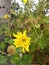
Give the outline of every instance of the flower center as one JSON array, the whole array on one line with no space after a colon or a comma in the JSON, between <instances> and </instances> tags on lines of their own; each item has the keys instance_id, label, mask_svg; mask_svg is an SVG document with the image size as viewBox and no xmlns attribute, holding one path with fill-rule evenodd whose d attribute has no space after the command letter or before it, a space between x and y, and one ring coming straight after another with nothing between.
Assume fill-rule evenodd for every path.
<instances>
[{"instance_id":1,"label":"flower center","mask_svg":"<svg viewBox=\"0 0 49 65\"><path fill-rule=\"evenodd\" d=\"M25 42L27 40L23 38L22 41Z\"/></svg>"}]
</instances>

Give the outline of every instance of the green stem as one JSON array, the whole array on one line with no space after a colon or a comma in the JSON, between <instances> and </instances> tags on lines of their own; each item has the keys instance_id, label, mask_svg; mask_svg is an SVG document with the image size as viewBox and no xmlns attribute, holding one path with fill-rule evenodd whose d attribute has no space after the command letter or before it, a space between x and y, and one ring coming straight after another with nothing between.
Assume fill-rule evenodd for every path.
<instances>
[{"instance_id":1,"label":"green stem","mask_svg":"<svg viewBox=\"0 0 49 65\"><path fill-rule=\"evenodd\" d=\"M39 36L34 26L34 25L33 23L33 28L35 32L35 33L37 36L38 37Z\"/></svg>"},{"instance_id":2,"label":"green stem","mask_svg":"<svg viewBox=\"0 0 49 65\"><path fill-rule=\"evenodd\" d=\"M40 38L41 40L41 38L43 35L44 30L43 32L42 30L40 36L38 36L35 42L37 42Z\"/></svg>"},{"instance_id":3,"label":"green stem","mask_svg":"<svg viewBox=\"0 0 49 65\"><path fill-rule=\"evenodd\" d=\"M11 31L10 23L10 19L8 22L8 32L10 39L11 37L11 32L10 29Z\"/></svg>"}]
</instances>

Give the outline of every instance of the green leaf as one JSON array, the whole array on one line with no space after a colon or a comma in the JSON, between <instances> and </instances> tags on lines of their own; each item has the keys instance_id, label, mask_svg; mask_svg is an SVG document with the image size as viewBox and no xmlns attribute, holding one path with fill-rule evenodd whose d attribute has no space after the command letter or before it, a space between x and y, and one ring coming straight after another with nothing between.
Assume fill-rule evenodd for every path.
<instances>
[{"instance_id":1,"label":"green leaf","mask_svg":"<svg viewBox=\"0 0 49 65\"><path fill-rule=\"evenodd\" d=\"M45 23L49 23L49 19L45 18L44 21Z\"/></svg>"},{"instance_id":2,"label":"green leaf","mask_svg":"<svg viewBox=\"0 0 49 65\"><path fill-rule=\"evenodd\" d=\"M17 65L30 65L30 64L32 60L32 55L28 54L24 54L21 59L20 62L21 63Z\"/></svg>"},{"instance_id":3,"label":"green leaf","mask_svg":"<svg viewBox=\"0 0 49 65\"><path fill-rule=\"evenodd\" d=\"M3 42L1 42L0 47L3 51L4 50L6 46L7 45Z\"/></svg>"},{"instance_id":4,"label":"green leaf","mask_svg":"<svg viewBox=\"0 0 49 65\"><path fill-rule=\"evenodd\" d=\"M10 39L9 42L9 44L13 44L13 39Z\"/></svg>"},{"instance_id":5,"label":"green leaf","mask_svg":"<svg viewBox=\"0 0 49 65\"><path fill-rule=\"evenodd\" d=\"M8 43L10 39L11 38L7 37L4 39L6 44L7 43Z\"/></svg>"},{"instance_id":6,"label":"green leaf","mask_svg":"<svg viewBox=\"0 0 49 65\"><path fill-rule=\"evenodd\" d=\"M39 47L43 50L46 46L49 46L49 34L45 33L44 33L42 37L38 39L37 43Z\"/></svg>"},{"instance_id":7,"label":"green leaf","mask_svg":"<svg viewBox=\"0 0 49 65\"><path fill-rule=\"evenodd\" d=\"M14 64L17 63L15 64L19 63L20 57L17 53L16 55L11 56L10 61L13 65Z\"/></svg>"},{"instance_id":8,"label":"green leaf","mask_svg":"<svg viewBox=\"0 0 49 65\"><path fill-rule=\"evenodd\" d=\"M30 52L35 51L36 50L36 46L33 42L30 46Z\"/></svg>"},{"instance_id":9,"label":"green leaf","mask_svg":"<svg viewBox=\"0 0 49 65\"><path fill-rule=\"evenodd\" d=\"M2 65L6 63L7 61L7 57L5 56L0 55L0 65Z\"/></svg>"},{"instance_id":10,"label":"green leaf","mask_svg":"<svg viewBox=\"0 0 49 65\"><path fill-rule=\"evenodd\" d=\"M19 53L21 52L22 48L20 47L18 48L16 48L16 52Z\"/></svg>"},{"instance_id":11,"label":"green leaf","mask_svg":"<svg viewBox=\"0 0 49 65\"><path fill-rule=\"evenodd\" d=\"M16 54L17 55L12 56L10 60L13 64L24 65L30 65L30 64L32 60L32 55L28 54L21 55L23 56L21 58L20 55Z\"/></svg>"},{"instance_id":12,"label":"green leaf","mask_svg":"<svg viewBox=\"0 0 49 65\"><path fill-rule=\"evenodd\" d=\"M49 23L49 17L42 16L42 22Z\"/></svg>"}]
</instances>

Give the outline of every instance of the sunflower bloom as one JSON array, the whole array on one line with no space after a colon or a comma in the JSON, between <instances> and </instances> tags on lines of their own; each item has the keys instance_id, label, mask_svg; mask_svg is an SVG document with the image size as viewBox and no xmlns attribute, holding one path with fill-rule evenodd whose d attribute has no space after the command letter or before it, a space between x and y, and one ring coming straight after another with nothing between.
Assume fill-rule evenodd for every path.
<instances>
[{"instance_id":1,"label":"sunflower bloom","mask_svg":"<svg viewBox=\"0 0 49 65\"><path fill-rule=\"evenodd\" d=\"M16 47L17 48L22 47L22 52L25 53L25 51L29 52L29 47L31 38L26 35L26 31L22 32L24 33L20 32L17 32L17 34L13 34L16 39L13 39L14 43L14 44Z\"/></svg>"}]
</instances>

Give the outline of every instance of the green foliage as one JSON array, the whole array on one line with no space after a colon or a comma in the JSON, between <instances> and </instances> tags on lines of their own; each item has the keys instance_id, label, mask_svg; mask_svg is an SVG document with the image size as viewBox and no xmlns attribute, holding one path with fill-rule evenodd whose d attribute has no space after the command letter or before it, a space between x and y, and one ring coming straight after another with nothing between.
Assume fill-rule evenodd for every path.
<instances>
[{"instance_id":1,"label":"green foliage","mask_svg":"<svg viewBox=\"0 0 49 65\"><path fill-rule=\"evenodd\" d=\"M0 43L0 47L4 52L4 50L6 46L7 45L3 42Z\"/></svg>"},{"instance_id":2,"label":"green foliage","mask_svg":"<svg viewBox=\"0 0 49 65\"><path fill-rule=\"evenodd\" d=\"M42 16L42 22L44 23L48 23L49 25L49 17Z\"/></svg>"},{"instance_id":3,"label":"green foliage","mask_svg":"<svg viewBox=\"0 0 49 65\"><path fill-rule=\"evenodd\" d=\"M13 65L14 64L17 63L15 64L19 63L20 57L17 53L16 55L15 55L10 58L10 63L11 61Z\"/></svg>"},{"instance_id":4,"label":"green foliage","mask_svg":"<svg viewBox=\"0 0 49 65\"><path fill-rule=\"evenodd\" d=\"M18 8L18 10L16 10L17 8L16 9L16 5L19 4L14 2L11 7L12 13L10 10L11 16L11 17L9 21L7 20L9 22L0 23L0 65L2 65L6 63L8 59L9 57L9 59L12 64L23 65L30 65L32 63L38 63L42 65L43 65L47 62L49 62L49 61L44 61L49 59L49 16L46 16L47 11L44 11L48 9L49 9L49 2L43 0L39 0L39 2L36 6L36 4L33 3L35 2L31 2L27 4L24 4L24 10L22 7ZM28 52L24 53L23 53L21 52L22 48L16 48L15 53L14 55L10 55L7 53L7 49L9 45L13 45L13 39L14 39L16 38L12 35L15 33L19 32L19 31L23 32L25 29L27 31L27 35L31 37L31 40L29 48L30 51L27 53ZM32 9L31 11L32 7L33 6L37 9L33 11ZM19 55L22 53L22 57ZM4 55L1 55L2 54Z\"/></svg>"},{"instance_id":5,"label":"green foliage","mask_svg":"<svg viewBox=\"0 0 49 65\"><path fill-rule=\"evenodd\" d=\"M12 56L10 60L11 62L15 64L15 63L19 65L30 65L31 61L33 57L31 56L30 55L30 54L21 55L23 56L21 58L20 55L16 54L17 55Z\"/></svg>"},{"instance_id":6,"label":"green foliage","mask_svg":"<svg viewBox=\"0 0 49 65\"><path fill-rule=\"evenodd\" d=\"M45 34L39 39L38 39L37 43L39 47L43 50L45 47L49 45L49 34L45 33L47 34Z\"/></svg>"},{"instance_id":7,"label":"green foliage","mask_svg":"<svg viewBox=\"0 0 49 65\"><path fill-rule=\"evenodd\" d=\"M0 55L0 65L2 65L6 63L7 61L7 57L2 55Z\"/></svg>"}]
</instances>

